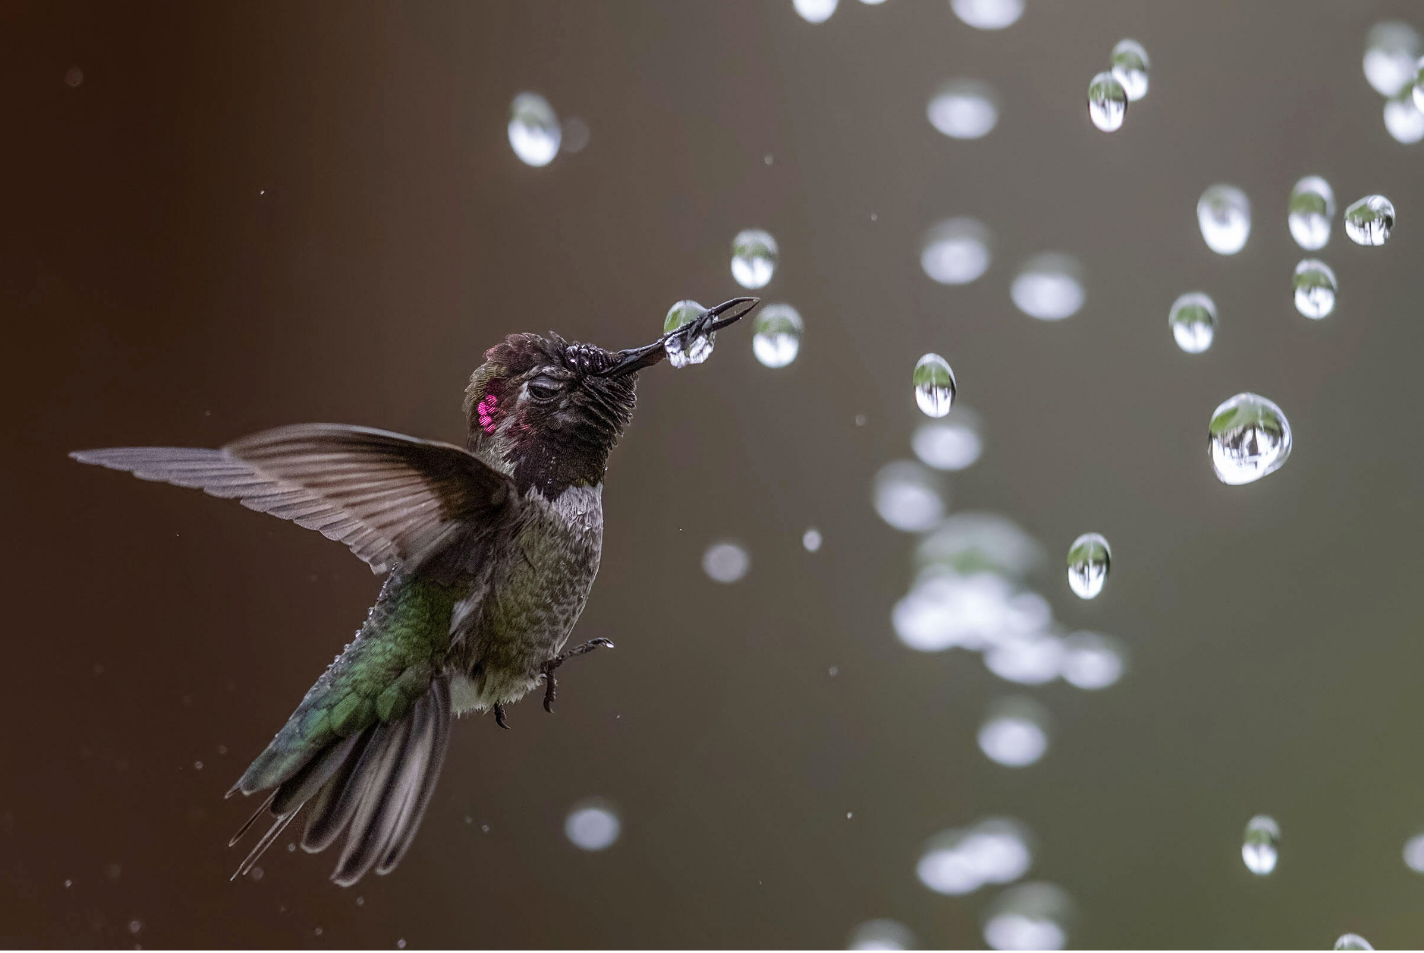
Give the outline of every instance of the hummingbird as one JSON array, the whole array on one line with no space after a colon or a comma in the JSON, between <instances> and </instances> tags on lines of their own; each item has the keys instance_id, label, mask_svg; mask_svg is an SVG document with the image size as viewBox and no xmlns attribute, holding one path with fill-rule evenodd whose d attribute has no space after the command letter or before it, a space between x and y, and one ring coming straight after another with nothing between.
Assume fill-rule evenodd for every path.
<instances>
[{"instance_id":1,"label":"hummingbird","mask_svg":"<svg viewBox=\"0 0 1424 953\"><path fill-rule=\"evenodd\" d=\"M356 425L304 424L267 429L216 449L153 447L111 448L71 453L74 459L229 498L344 543L385 581L358 634L307 692L291 716L227 794L271 792L229 843L234 846L264 814L271 822L232 878L245 875L305 806L304 851L320 852L343 840L331 880L350 887L372 870L386 875L398 865L414 838L444 763L453 715L492 711L499 727L507 728L506 708L543 683L545 710L554 711L557 669L571 658L613 643L601 638L564 648L589 596L600 562L603 528L601 496L608 455L633 417L638 373L748 314L760 301L742 296L713 307L645 347L618 351L527 333L512 334L486 352L464 393L468 434L464 448Z\"/></svg>"}]
</instances>

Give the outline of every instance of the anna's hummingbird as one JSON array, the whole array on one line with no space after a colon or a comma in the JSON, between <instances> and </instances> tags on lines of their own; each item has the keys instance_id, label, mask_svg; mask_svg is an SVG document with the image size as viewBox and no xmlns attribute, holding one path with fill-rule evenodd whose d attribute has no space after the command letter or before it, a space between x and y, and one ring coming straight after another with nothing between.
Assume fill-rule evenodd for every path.
<instances>
[{"instance_id":1,"label":"anna's hummingbird","mask_svg":"<svg viewBox=\"0 0 1424 953\"><path fill-rule=\"evenodd\" d=\"M556 668L567 658L611 642L600 638L563 651L599 568L603 527L601 493L608 454L633 416L637 372L750 312L759 299L743 297L723 303L645 347L617 352L532 334L514 334L488 351L467 385L464 403L469 428L465 448L367 428L323 423L269 429L214 449L139 447L75 452L73 458L229 498L344 542L386 580L357 637L312 686L290 718L228 793L272 791L232 844L266 811L274 821L233 877L246 873L304 806L309 805L302 847L319 852L346 836L332 879L347 887L373 869L383 875L395 868L411 843L444 762L451 714L490 710L505 728L504 708L544 681L546 709L553 710Z\"/></svg>"}]
</instances>

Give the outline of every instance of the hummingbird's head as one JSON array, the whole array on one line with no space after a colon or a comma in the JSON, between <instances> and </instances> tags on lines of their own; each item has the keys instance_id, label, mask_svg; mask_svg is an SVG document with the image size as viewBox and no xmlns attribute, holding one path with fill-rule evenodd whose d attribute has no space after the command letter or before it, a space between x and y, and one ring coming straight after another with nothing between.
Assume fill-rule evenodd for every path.
<instances>
[{"instance_id":1,"label":"hummingbird's head","mask_svg":"<svg viewBox=\"0 0 1424 953\"><path fill-rule=\"evenodd\" d=\"M485 353L486 362L473 373L463 401L469 428L467 447L510 474L521 492L534 485L551 500L571 486L590 486L602 483L608 455L633 416L638 371L663 359L667 339L677 334L702 333L728 325L749 312L758 299L738 298L708 310L696 320L642 348L612 352L590 344L568 342L553 332L547 337L529 333L513 334Z\"/></svg>"}]
</instances>

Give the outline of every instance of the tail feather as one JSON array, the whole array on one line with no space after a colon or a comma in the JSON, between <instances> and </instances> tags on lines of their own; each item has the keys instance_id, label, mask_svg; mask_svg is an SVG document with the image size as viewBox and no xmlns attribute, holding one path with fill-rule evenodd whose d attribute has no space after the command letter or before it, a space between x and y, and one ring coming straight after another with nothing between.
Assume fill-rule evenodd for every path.
<instances>
[{"instance_id":1,"label":"tail feather","mask_svg":"<svg viewBox=\"0 0 1424 953\"><path fill-rule=\"evenodd\" d=\"M345 828L356 806L355 790L349 783L375 734L383 730L381 725L362 733L357 747L337 772L318 793L311 804L301 845L306 852L317 853L330 847Z\"/></svg>"},{"instance_id":2,"label":"tail feather","mask_svg":"<svg viewBox=\"0 0 1424 953\"><path fill-rule=\"evenodd\" d=\"M423 770L410 790L388 841L388 845L376 868L377 875L387 874L398 865L412 843L441 772L448 744L448 737L451 720L449 682L443 679L438 681L430 696L434 709L430 723L432 729L423 752L425 757Z\"/></svg>"}]
</instances>

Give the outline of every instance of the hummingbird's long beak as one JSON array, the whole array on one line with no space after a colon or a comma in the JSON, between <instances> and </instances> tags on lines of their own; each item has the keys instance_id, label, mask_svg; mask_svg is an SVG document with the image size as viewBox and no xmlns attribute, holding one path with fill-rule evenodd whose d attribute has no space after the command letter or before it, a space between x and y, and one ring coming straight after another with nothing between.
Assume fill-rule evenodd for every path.
<instances>
[{"instance_id":1,"label":"hummingbird's long beak","mask_svg":"<svg viewBox=\"0 0 1424 953\"><path fill-rule=\"evenodd\" d=\"M599 376L622 376L656 364L666 357L666 342L673 337L705 334L721 329L734 323L752 311L761 301L755 297L738 297L706 310L691 322L669 332L650 344L634 349L627 349L615 353L616 362L606 370Z\"/></svg>"}]
</instances>

